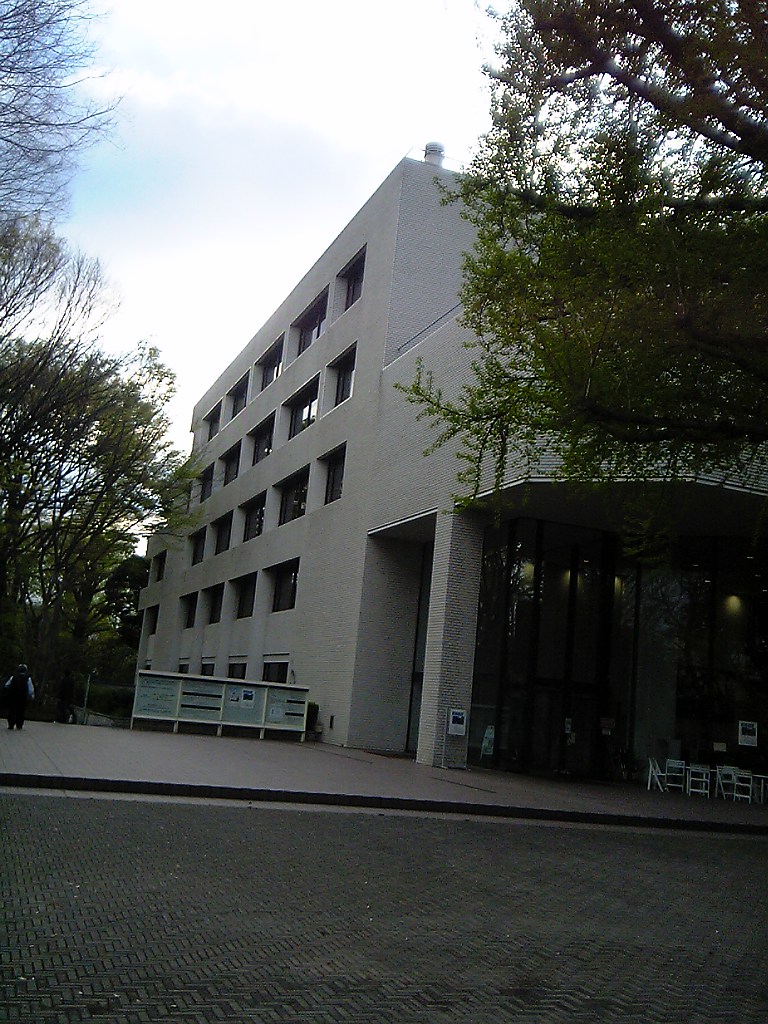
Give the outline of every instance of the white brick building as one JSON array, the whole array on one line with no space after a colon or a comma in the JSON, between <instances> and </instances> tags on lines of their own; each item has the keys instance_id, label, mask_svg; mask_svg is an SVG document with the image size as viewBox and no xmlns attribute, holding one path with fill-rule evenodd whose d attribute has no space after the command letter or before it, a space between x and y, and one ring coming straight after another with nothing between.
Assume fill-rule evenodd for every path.
<instances>
[{"instance_id":1,"label":"white brick building","mask_svg":"<svg viewBox=\"0 0 768 1024\"><path fill-rule=\"evenodd\" d=\"M196 518L188 538L153 537L139 666L153 670L296 683L318 704L324 742L414 754L423 762L462 767L469 760L497 767L607 775L625 747L636 757L736 744L737 722L768 717L757 654L745 668L745 649L762 642L768 558L748 541L757 506L754 495L700 484L682 526L678 566L653 586L620 558L603 505L548 479L523 483L510 467L501 526L481 512L452 511L458 463L451 448L422 456L433 435L394 385L412 381L418 357L452 393L471 375L467 333L457 322L462 253L472 246L472 232L456 205L443 205L436 180L452 176L434 163L403 160L195 407L192 426L201 473L190 504ZM704 588L707 620L699 630L706 653L678 649L685 630L659 620L659 587L676 611L696 605L695 584ZM469 712L469 735L447 735L449 709ZM728 619L720 601L738 594L742 610ZM712 695L729 671L728 699L715 707Z\"/></svg>"}]
</instances>

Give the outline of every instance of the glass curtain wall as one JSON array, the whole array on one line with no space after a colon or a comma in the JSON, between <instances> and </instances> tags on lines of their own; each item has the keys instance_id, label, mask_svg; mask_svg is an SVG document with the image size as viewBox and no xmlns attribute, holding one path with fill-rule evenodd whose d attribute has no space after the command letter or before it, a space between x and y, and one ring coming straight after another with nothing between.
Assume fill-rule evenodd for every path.
<instances>
[{"instance_id":1,"label":"glass curtain wall","mask_svg":"<svg viewBox=\"0 0 768 1024\"><path fill-rule=\"evenodd\" d=\"M747 721L768 726L768 578L766 549L738 541L708 538L680 540L666 569L653 572L620 561L617 539L609 534L561 524L521 519L487 530L484 548L469 745L469 761L508 770L558 772L595 777L618 777L642 766L648 756L684 756L687 760L722 761L725 755L746 766L762 764L759 745L748 748L738 743L739 721Z\"/></svg>"}]
</instances>

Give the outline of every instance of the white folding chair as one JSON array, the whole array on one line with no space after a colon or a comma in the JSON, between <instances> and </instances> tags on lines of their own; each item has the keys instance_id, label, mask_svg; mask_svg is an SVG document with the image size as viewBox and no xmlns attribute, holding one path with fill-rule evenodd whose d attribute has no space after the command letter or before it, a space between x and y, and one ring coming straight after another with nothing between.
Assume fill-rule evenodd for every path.
<instances>
[{"instance_id":1,"label":"white folding chair","mask_svg":"<svg viewBox=\"0 0 768 1024\"><path fill-rule=\"evenodd\" d=\"M665 790L665 775L661 770L657 760L649 756L648 777L647 787L649 792L653 788L657 788L664 793Z\"/></svg>"},{"instance_id":2,"label":"white folding chair","mask_svg":"<svg viewBox=\"0 0 768 1024\"><path fill-rule=\"evenodd\" d=\"M753 781L751 772L739 769L735 769L735 774L733 796L733 800L745 800L750 803L752 802Z\"/></svg>"},{"instance_id":3,"label":"white folding chair","mask_svg":"<svg viewBox=\"0 0 768 1024\"><path fill-rule=\"evenodd\" d=\"M687 776L687 791L688 795L700 795L709 797L710 793L710 788L711 770L709 766L692 764L688 767Z\"/></svg>"},{"instance_id":4,"label":"white folding chair","mask_svg":"<svg viewBox=\"0 0 768 1024\"><path fill-rule=\"evenodd\" d=\"M734 798L735 775L736 769L732 766L723 765L716 767L716 782L715 797L721 796L723 799Z\"/></svg>"},{"instance_id":5,"label":"white folding chair","mask_svg":"<svg viewBox=\"0 0 768 1024\"><path fill-rule=\"evenodd\" d=\"M665 772L666 786L667 790L674 789L678 789L682 792L686 792L686 761L677 759L666 759Z\"/></svg>"}]
</instances>

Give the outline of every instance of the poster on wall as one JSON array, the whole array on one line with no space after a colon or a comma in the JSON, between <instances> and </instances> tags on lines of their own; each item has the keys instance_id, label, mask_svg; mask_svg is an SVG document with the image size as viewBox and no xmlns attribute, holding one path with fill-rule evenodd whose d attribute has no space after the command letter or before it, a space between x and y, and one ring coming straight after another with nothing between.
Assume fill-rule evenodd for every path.
<instances>
[{"instance_id":1,"label":"poster on wall","mask_svg":"<svg viewBox=\"0 0 768 1024\"><path fill-rule=\"evenodd\" d=\"M489 756L489 757L493 755L495 740L495 725L488 725L485 730L481 748L481 757Z\"/></svg>"},{"instance_id":2,"label":"poster on wall","mask_svg":"<svg viewBox=\"0 0 768 1024\"><path fill-rule=\"evenodd\" d=\"M758 723L754 721L747 721L741 720L738 724L738 742L739 746L744 746L757 747L757 727Z\"/></svg>"}]
</instances>

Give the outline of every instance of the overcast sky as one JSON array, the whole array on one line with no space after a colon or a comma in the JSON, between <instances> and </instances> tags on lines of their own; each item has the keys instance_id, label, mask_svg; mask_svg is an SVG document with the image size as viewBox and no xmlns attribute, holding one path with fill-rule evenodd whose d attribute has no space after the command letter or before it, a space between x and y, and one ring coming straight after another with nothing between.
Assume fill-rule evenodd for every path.
<instances>
[{"instance_id":1,"label":"overcast sky","mask_svg":"<svg viewBox=\"0 0 768 1024\"><path fill-rule=\"evenodd\" d=\"M481 67L488 57L492 26L478 0L292 0L219 0L215 4L184 0L102 0L96 33L107 74L97 88L122 98L112 139L87 152L74 185L70 217L61 229L76 246L100 260L120 296L120 308L105 332L105 345L126 352L143 338L154 342L178 378L179 394L172 407L174 443L188 451L192 407L403 156L421 157L427 140L445 144L447 166L461 167L488 123L488 91Z\"/></svg>"}]
</instances>

